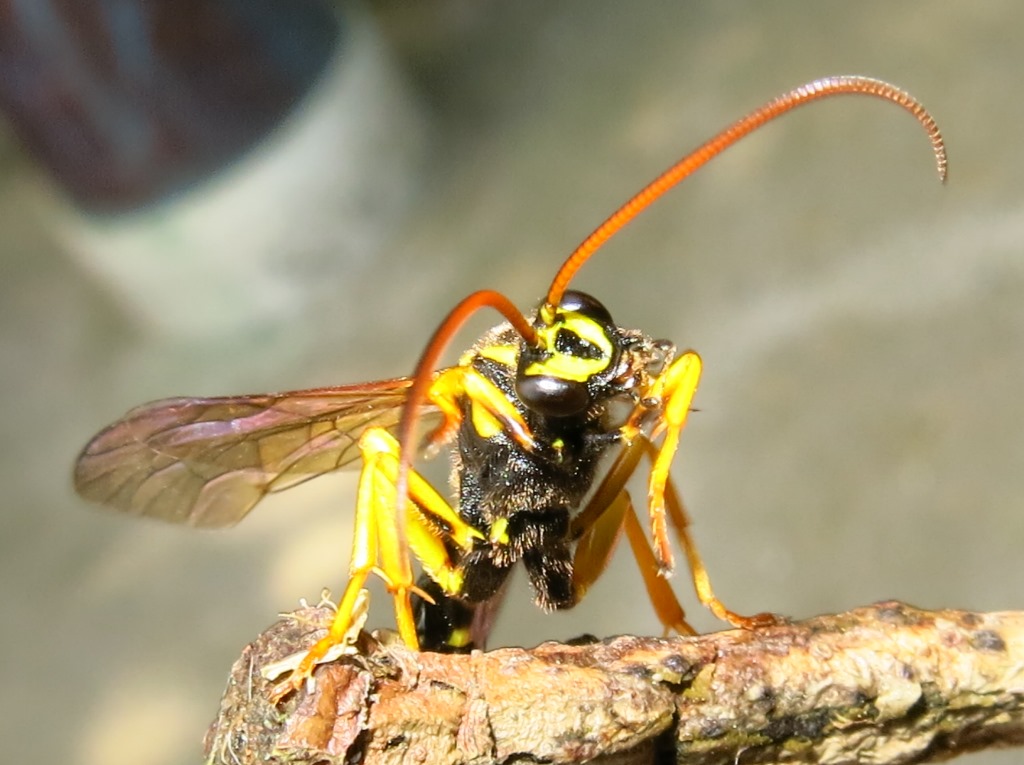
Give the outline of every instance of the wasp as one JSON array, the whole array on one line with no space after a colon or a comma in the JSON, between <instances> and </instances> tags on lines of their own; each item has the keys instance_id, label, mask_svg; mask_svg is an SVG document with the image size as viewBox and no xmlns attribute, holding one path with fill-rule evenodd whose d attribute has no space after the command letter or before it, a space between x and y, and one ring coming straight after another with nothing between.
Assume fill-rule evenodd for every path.
<instances>
[{"instance_id":1,"label":"wasp","mask_svg":"<svg viewBox=\"0 0 1024 765\"><path fill-rule=\"evenodd\" d=\"M312 646L291 677L274 689L278 698L298 687L332 646L344 640L365 583L372 574L381 577L393 599L398 633L411 648L460 651L482 646L510 571L522 562L539 606L545 609L571 609L601 574L618 540L625 535L657 617L667 630L693 634L667 578L674 566L672 535L684 551L699 601L730 625L751 629L774 620L772 615L743 616L728 609L716 596L690 533L687 514L668 474L701 377L701 357L636 329L621 328L598 299L569 287L579 269L612 236L668 190L742 137L798 106L839 94L865 94L897 104L916 118L929 137L941 180L946 178L946 150L934 119L914 97L890 84L865 77L841 76L814 81L784 94L743 117L672 165L596 228L561 265L537 311L525 316L501 292L473 292L452 310L430 338L412 376L348 386L245 396L167 399L136 408L93 438L78 458L74 479L80 495L126 512L201 527L227 527L239 521L265 496L334 470L360 466L349 577L327 635ZM438 370L443 352L465 321L482 309L495 309L505 320L477 341L453 366ZM419 454L450 448L452 504L413 467ZM649 463L646 498L649 534L645 531L626 485L644 460Z\"/></svg>"}]
</instances>

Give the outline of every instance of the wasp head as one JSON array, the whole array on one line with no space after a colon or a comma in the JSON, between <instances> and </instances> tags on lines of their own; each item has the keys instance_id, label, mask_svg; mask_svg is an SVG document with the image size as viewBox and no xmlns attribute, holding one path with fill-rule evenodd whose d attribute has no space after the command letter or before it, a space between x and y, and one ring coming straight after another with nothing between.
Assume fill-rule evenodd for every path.
<instances>
[{"instance_id":1,"label":"wasp head","mask_svg":"<svg viewBox=\"0 0 1024 765\"><path fill-rule=\"evenodd\" d=\"M525 344L519 355L516 379L516 392L525 405L533 411L545 417L568 418L583 416L597 400L606 395L610 384L614 383L615 393L621 393L633 385L632 377L645 373L645 369L635 369L633 347L648 341L636 333L623 330L617 327L605 306L591 296L577 291L566 291L556 310L541 308L534 323L537 345Z\"/></svg>"}]
</instances>

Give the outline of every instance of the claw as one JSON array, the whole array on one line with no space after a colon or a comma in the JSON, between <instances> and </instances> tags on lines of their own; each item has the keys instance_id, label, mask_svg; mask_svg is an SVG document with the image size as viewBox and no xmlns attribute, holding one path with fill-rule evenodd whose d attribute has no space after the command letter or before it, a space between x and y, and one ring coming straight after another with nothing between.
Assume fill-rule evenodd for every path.
<instances>
[{"instance_id":1,"label":"claw","mask_svg":"<svg viewBox=\"0 0 1024 765\"><path fill-rule=\"evenodd\" d=\"M288 696L297 691L301 688L304 678L297 678L293 675L285 680L274 685L269 692L269 699L274 706L278 705ZM312 677L304 679L312 681Z\"/></svg>"},{"instance_id":2,"label":"claw","mask_svg":"<svg viewBox=\"0 0 1024 765\"><path fill-rule=\"evenodd\" d=\"M336 638L330 632L305 651L300 651L268 664L261 669L261 675L268 680L274 680L287 672L291 673L288 677L274 685L269 692L270 701L276 705L293 692L298 692L306 683L308 691L312 691L314 682L313 673L318 665L334 661L342 656L355 654L358 650L355 645L367 619L369 604L369 592L363 588L357 594L350 618L348 627L340 637Z\"/></svg>"},{"instance_id":3,"label":"claw","mask_svg":"<svg viewBox=\"0 0 1024 765\"><path fill-rule=\"evenodd\" d=\"M759 613L751 616L743 616L730 611L726 620L731 624L736 627L748 630L754 630L784 624L789 620L780 615L768 612Z\"/></svg>"}]
</instances>

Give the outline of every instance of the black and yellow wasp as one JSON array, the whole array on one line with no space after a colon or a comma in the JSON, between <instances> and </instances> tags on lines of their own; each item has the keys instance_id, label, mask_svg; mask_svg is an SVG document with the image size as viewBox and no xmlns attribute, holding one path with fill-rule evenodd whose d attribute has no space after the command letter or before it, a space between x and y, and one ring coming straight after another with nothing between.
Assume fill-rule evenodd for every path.
<instances>
[{"instance_id":1,"label":"black and yellow wasp","mask_svg":"<svg viewBox=\"0 0 1024 765\"><path fill-rule=\"evenodd\" d=\"M773 616L744 617L727 610L714 594L688 530L683 508L668 476L700 377L702 361L692 350L677 355L673 344L618 325L598 299L568 288L577 271L602 244L662 194L741 137L799 105L837 94L865 94L893 102L910 112L927 130L942 179L947 169L940 133L928 112L907 93L876 79L843 76L819 80L798 88L753 111L673 165L600 225L561 266L537 312L527 319L500 293L482 290L467 297L443 321L426 347L413 376L350 386L236 397L167 399L139 407L97 435L78 457L74 482L80 495L123 511L201 527L225 527L238 522L264 496L330 471L360 463L349 580L328 635L315 644L277 695L298 687L320 658L346 635L359 594L370 574L380 575L393 597L399 634L410 647L460 651L481 645L489 629L488 606L500 594L512 566L523 562L541 608L561 609L573 607L600 574L623 531L639 566L654 610L667 629L692 633L666 577L673 569L669 526L685 552L699 599L720 618L736 626L755 627ZM507 321L485 334L453 367L436 371L446 345L468 317L486 306L498 310ZM418 453L451 445L453 506L411 466ZM647 497L650 542L625 486L643 459L650 460ZM414 556L424 572L417 583L412 566Z\"/></svg>"}]
</instances>

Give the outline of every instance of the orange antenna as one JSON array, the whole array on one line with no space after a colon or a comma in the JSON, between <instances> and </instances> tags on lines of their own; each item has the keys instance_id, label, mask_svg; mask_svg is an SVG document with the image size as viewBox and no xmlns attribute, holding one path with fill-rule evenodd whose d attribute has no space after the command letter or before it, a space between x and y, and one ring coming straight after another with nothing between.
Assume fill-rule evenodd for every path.
<instances>
[{"instance_id":1,"label":"orange antenna","mask_svg":"<svg viewBox=\"0 0 1024 765\"><path fill-rule=\"evenodd\" d=\"M500 312L527 343L535 346L538 342L536 333L530 323L508 298L494 290L480 290L469 295L454 307L435 331L417 363L410 388L402 410L398 432L400 456L396 479L396 513L399 544L402 549L406 548L404 512L408 494L408 472L415 448L416 430L420 408L426 401L427 393L442 354L452 338L470 316L485 307L491 307Z\"/></svg>"},{"instance_id":2,"label":"orange antenna","mask_svg":"<svg viewBox=\"0 0 1024 765\"><path fill-rule=\"evenodd\" d=\"M611 215L578 246L562 265L550 286L541 315L546 320L550 320L575 274L596 251L621 229L666 192L720 153L756 129L799 106L827 97L844 94L857 94L877 97L894 103L911 113L925 129L931 142L940 179L944 183L947 177L947 157L943 139L933 118L920 102L908 93L884 81L860 76L837 76L817 80L794 89L741 118L677 162L646 186Z\"/></svg>"}]
</instances>

